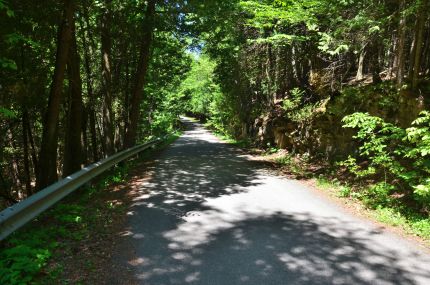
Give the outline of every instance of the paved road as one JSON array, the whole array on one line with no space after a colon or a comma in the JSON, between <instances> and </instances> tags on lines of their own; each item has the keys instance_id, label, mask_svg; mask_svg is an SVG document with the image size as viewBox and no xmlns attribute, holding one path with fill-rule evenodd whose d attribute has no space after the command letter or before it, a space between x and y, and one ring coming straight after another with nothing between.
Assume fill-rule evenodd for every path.
<instances>
[{"instance_id":1,"label":"paved road","mask_svg":"<svg viewBox=\"0 0 430 285\"><path fill-rule=\"evenodd\" d=\"M178 284L250 285L295 284L430 284L430 256L411 244L366 222L350 215L337 206L316 196L300 183L274 175L233 148L223 143L199 125L188 121L189 130L158 157L153 176L140 186L142 194L130 208L129 230L126 242L131 254L121 253L116 262L126 266L133 274L138 283L147 285Z\"/></svg>"}]
</instances>

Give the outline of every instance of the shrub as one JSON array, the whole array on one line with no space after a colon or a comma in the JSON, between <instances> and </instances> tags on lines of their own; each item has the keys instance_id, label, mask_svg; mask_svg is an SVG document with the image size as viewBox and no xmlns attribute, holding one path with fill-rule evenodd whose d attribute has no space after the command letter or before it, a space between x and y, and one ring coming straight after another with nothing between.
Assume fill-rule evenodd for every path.
<instances>
[{"instance_id":1,"label":"shrub","mask_svg":"<svg viewBox=\"0 0 430 285\"><path fill-rule=\"evenodd\" d=\"M340 164L345 167L358 178L370 177L375 180L381 182L370 188L368 196L374 199L376 203L386 204L393 200L388 197L395 191L407 195L411 195L422 208L427 209L430 201L430 113L424 110L412 124L410 128L404 129L387 122L378 117L371 116L366 113L354 113L343 118L344 128L353 128L358 131L353 138L358 140L360 144L357 157L350 156Z\"/></svg>"}]
</instances>

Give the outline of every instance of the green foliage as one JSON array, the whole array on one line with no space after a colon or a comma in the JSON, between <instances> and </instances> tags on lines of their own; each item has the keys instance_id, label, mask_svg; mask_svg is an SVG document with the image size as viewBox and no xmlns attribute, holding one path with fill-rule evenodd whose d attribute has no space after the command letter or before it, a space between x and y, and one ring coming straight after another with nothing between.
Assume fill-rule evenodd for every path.
<instances>
[{"instance_id":1,"label":"green foliage","mask_svg":"<svg viewBox=\"0 0 430 285\"><path fill-rule=\"evenodd\" d=\"M357 133L353 137L360 142L357 158L351 156L341 164L359 178L368 177L383 181L370 188L367 193L370 199L375 200L375 204L390 204L392 200L389 195L395 191L408 195L412 189L413 197L424 207L428 207L430 200L430 162L429 157L430 151L430 119L429 112L425 111L412 123L412 127L405 129L400 128L377 117L371 116L366 113L355 113L344 118L344 127L357 129Z\"/></svg>"},{"instance_id":2,"label":"green foliage","mask_svg":"<svg viewBox=\"0 0 430 285\"><path fill-rule=\"evenodd\" d=\"M128 172L129 165L125 164L117 167L93 186L82 190L81 196L79 200L74 202L69 201L58 204L50 210L44 213L38 219L44 224L34 227L29 225L13 234L7 239L4 247L0 249L0 284L46 284L48 279L54 279L61 271L61 264L49 269L46 266L50 258L56 254L56 249L61 248L66 248L74 242L82 240L88 236L90 228L102 223L110 223L101 219L99 209L88 209L87 205L90 199L93 199L95 195L113 183L123 182ZM118 208L110 203L105 206L107 211L114 211ZM56 279L52 283L59 283Z\"/></svg>"},{"instance_id":3,"label":"green foliage","mask_svg":"<svg viewBox=\"0 0 430 285\"><path fill-rule=\"evenodd\" d=\"M170 113L163 111L160 110L156 112L155 111L152 117L152 122L150 126L150 130L151 134L156 135L160 135L168 133L171 133L175 128L175 123L178 119L178 114L176 113Z\"/></svg>"},{"instance_id":4,"label":"green foliage","mask_svg":"<svg viewBox=\"0 0 430 285\"><path fill-rule=\"evenodd\" d=\"M3 284L29 284L45 265L47 261L51 256L51 250L31 247L25 244L19 244L14 247L6 249L1 252L0 267L0 282Z\"/></svg>"},{"instance_id":5,"label":"green foliage","mask_svg":"<svg viewBox=\"0 0 430 285\"><path fill-rule=\"evenodd\" d=\"M318 48L322 51L330 55L335 56L333 55L338 55L343 52L345 52L349 50L349 46L347 44L340 42L336 42L334 38L329 34L327 33L321 32L319 33L320 39L318 44Z\"/></svg>"},{"instance_id":6,"label":"green foliage","mask_svg":"<svg viewBox=\"0 0 430 285\"><path fill-rule=\"evenodd\" d=\"M191 69L186 79L182 83L180 89L180 97L185 98L187 101L186 111L196 114L208 117L212 115L212 107L216 98L220 96L219 86L214 81L214 77L213 73L215 65L209 58L203 55L201 55L194 58Z\"/></svg>"},{"instance_id":7,"label":"green foliage","mask_svg":"<svg viewBox=\"0 0 430 285\"><path fill-rule=\"evenodd\" d=\"M141 106L141 113L144 114L141 119L140 128L142 141L152 137L160 136L171 132L176 128L179 115L183 113L185 108L181 91L181 87L186 76L191 67L192 60L185 48L184 43L170 32L158 32L154 40L154 47L150 65L148 72L148 82L145 87L145 100Z\"/></svg>"},{"instance_id":8,"label":"green foliage","mask_svg":"<svg viewBox=\"0 0 430 285\"><path fill-rule=\"evenodd\" d=\"M215 67L215 63L204 54L200 54L194 58L191 70L186 78L181 85L179 95L185 103L184 111L195 115L202 118L208 118L207 126L226 136L231 137L234 132L232 126L237 125L237 114L234 108L234 102L231 101L232 98L222 91L220 86L216 82Z\"/></svg>"},{"instance_id":9,"label":"green foliage","mask_svg":"<svg viewBox=\"0 0 430 285\"><path fill-rule=\"evenodd\" d=\"M16 70L17 70L17 66L15 62L15 61L5 58L0 58L0 66L5 69Z\"/></svg>"},{"instance_id":10,"label":"green foliage","mask_svg":"<svg viewBox=\"0 0 430 285\"><path fill-rule=\"evenodd\" d=\"M64 228L62 227L55 227L47 226L36 231L29 230L28 228L12 235L7 241L7 247L0 249L0 284L38 284L34 281L40 276L53 252L60 244L56 241Z\"/></svg>"},{"instance_id":11,"label":"green foliage","mask_svg":"<svg viewBox=\"0 0 430 285\"><path fill-rule=\"evenodd\" d=\"M404 138L404 142L409 144L406 152L405 153L405 158L411 159L414 169L420 170L420 175L416 172L410 173L404 178L408 180L414 189L414 193L421 199L428 201L430 205L430 112L424 110L417 119L412 123L412 127L406 129L406 137Z\"/></svg>"},{"instance_id":12,"label":"green foliage","mask_svg":"<svg viewBox=\"0 0 430 285\"><path fill-rule=\"evenodd\" d=\"M399 226L408 232L415 235L428 239L430 238L430 218L414 213L405 213L398 209L380 206L375 209L374 215L376 219L382 222L395 226Z\"/></svg>"},{"instance_id":13,"label":"green foliage","mask_svg":"<svg viewBox=\"0 0 430 285\"><path fill-rule=\"evenodd\" d=\"M392 208L388 208L380 206L379 206L374 210L376 210L375 215L378 220L385 223L393 226L397 226L405 224L407 224L407 222L404 218L400 212Z\"/></svg>"},{"instance_id":14,"label":"green foliage","mask_svg":"<svg viewBox=\"0 0 430 285\"><path fill-rule=\"evenodd\" d=\"M307 164L309 159L309 157L305 155L300 156L294 156L288 153L275 157L275 162L281 165L286 167L286 170L290 172L290 173L299 177L305 177L310 175L310 173L307 168ZM271 149L269 149L269 154L271 151Z\"/></svg>"},{"instance_id":15,"label":"green foliage","mask_svg":"<svg viewBox=\"0 0 430 285\"><path fill-rule=\"evenodd\" d=\"M321 175L317 177L316 182L317 186L324 189L330 190L334 190L337 196L345 198L354 196L355 192L352 191L352 188L347 185L344 185L340 183L340 181L335 178L329 179L328 178Z\"/></svg>"},{"instance_id":16,"label":"green foliage","mask_svg":"<svg viewBox=\"0 0 430 285\"><path fill-rule=\"evenodd\" d=\"M305 94L305 91L304 91L299 88L295 88L290 91L291 97L289 100L288 98L283 100L283 106L282 106L285 111L291 111L297 109L300 105Z\"/></svg>"},{"instance_id":17,"label":"green foliage","mask_svg":"<svg viewBox=\"0 0 430 285\"><path fill-rule=\"evenodd\" d=\"M361 197L365 204L371 207L392 206L394 201L394 199L389 195L396 189L394 185L389 184L385 182L381 182L367 187Z\"/></svg>"},{"instance_id":18,"label":"green foliage","mask_svg":"<svg viewBox=\"0 0 430 285\"><path fill-rule=\"evenodd\" d=\"M384 223L394 226L403 228L408 233L422 237L428 240L430 237L430 219L428 215L419 214L415 211L400 204L393 204L393 200L388 194L393 190L393 186L382 182L369 186L362 187L358 189L341 183L335 178L330 178L320 175L322 176L317 177L316 184L320 188L332 191L337 197L357 199L362 201L367 206L371 208L370 213L376 219Z\"/></svg>"},{"instance_id":19,"label":"green foliage","mask_svg":"<svg viewBox=\"0 0 430 285\"><path fill-rule=\"evenodd\" d=\"M3 0L0 0L0 13L2 10L5 11L7 16L10 17L14 17L14 15L15 15L13 10L11 9L10 8L8 4L7 6L7 2Z\"/></svg>"},{"instance_id":20,"label":"green foliage","mask_svg":"<svg viewBox=\"0 0 430 285\"><path fill-rule=\"evenodd\" d=\"M360 140L362 144L359 149L360 155L370 160L369 161L368 167L363 170L359 170L358 168L351 168L360 176L375 174L380 170L384 171L384 175L390 174L396 176L405 171L405 170L397 160L396 156L401 155L403 150L399 144L405 135L405 130L385 122L380 118L371 116L366 113L354 113L354 114L347 116L342 120L344 123L343 127L348 128L354 128L358 130L357 134L353 138ZM352 157L346 161L345 165L354 166L355 162Z\"/></svg>"},{"instance_id":21,"label":"green foliage","mask_svg":"<svg viewBox=\"0 0 430 285\"><path fill-rule=\"evenodd\" d=\"M320 1L310 0L288 1L281 1L277 0L264 2L264 1L247 0L249 1L240 1L239 5L247 12L253 14L253 16L248 22L248 24L254 27L265 29L270 28L279 29L286 24L295 25L303 23L310 29L315 29L317 21L316 16L316 12Z\"/></svg>"},{"instance_id":22,"label":"green foliage","mask_svg":"<svg viewBox=\"0 0 430 285\"><path fill-rule=\"evenodd\" d=\"M0 118L2 117L7 119L11 119L16 118L16 116L15 112L12 111L8 109L1 107L0 108Z\"/></svg>"},{"instance_id":23,"label":"green foliage","mask_svg":"<svg viewBox=\"0 0 430 285\"><path fill-rule=\"evenodd\" d=\"M317 114L316 110L325 104L326 100L322 100L315 103L307 102L306 96L306 92L298 88L293 88L290 92L290 97L283 99L282 104L283 109L286 113L286 117L295 122L302 122L308 120L312 118Z\"/></svg>"}]
</instances>

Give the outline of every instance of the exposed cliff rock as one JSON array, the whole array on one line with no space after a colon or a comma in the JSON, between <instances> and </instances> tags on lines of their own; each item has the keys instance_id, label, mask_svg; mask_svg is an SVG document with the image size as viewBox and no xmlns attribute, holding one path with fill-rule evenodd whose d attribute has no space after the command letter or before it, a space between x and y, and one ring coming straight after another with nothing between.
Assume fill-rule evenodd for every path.
<instances>
[{"instance_id":1,"label":"exposed cliff rock","mask_svg":"<svg viewBox=\"0 0 430 285\"><path fill-rule=\"evenodd\" d=\"M342 118L355 112L366 112L373 116L377 116L403 127L408 126L424 108L424 101L422 96L416 96L415 93L404 91L399 92L386 82L376 86L370 85L359 87L349 87L340 92L331 94L330 96L313 103L303 104L298 109L290 111L284 111L281 104L276 105L272 112L266 113L255 119L252 134L260 146L274 145L282 149L286 149L294 153L307 153L331 159L355 152L356 145L352 137L352 130L342 128ZM317 98L322 98L319 93Z\"/></svg>"}]
</instances>

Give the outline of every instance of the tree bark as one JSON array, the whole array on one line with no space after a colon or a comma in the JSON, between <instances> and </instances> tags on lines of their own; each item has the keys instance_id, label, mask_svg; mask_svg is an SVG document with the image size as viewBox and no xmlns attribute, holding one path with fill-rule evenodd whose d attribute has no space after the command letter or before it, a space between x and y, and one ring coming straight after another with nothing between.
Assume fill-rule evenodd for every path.
<instances>
[{"instance_id":1,"label":"tree bark","mask_svg":"<svg viewBox=\"0 0 430 285\"><path fill-rule=\"evenodd\" d=\"M430 28L428 24L427 23L426 32L426 36L424 37L425 41L424 47L423 50L423 58L422 62L423 62L424 75L426 75L429 73L430 69Z\"/></svg>"},{"instance_id":2,"label":"tree bark","mask_svg":"<svg viewBox=\"0 0 430 285\"><path fill-rule=\"evenodd\" d=\"M11 156L11 160L8 165L9 165L10 177L12 178L13 184L16 187L18 199L20 199L20 201L23 197L23 190L21 178L21 172L19 163L19 159L17 158L15 140L12 130L12 126L10 126L7 131L7 138L9 146L13 151L12 155Z\"/></svg>"},{"instance_id":3,"label":"tree bark","mask_svg":"<svg viewBox=\"0 0 430 285\"><path fill-rule=\"evenodd\" d=\"M85 165L89 164L91 160L90 159L90 154L88 136L88 112L87 108L83 105L82 108L82 112L81 131L82 135L81 139L82 151L82 163Z\"/></svg>"},{"instance_id":4,"label":"tree bark","mask_svg":"<svg viewBox=\"0 0 430 285\"><path fill-rule=\"evenodd\" d=\"M380 75L381 67L380 69L379 54L379 48L380 44L378 39L374 39L370 47L371 49L370 53L371 57L370 58L370 62L372 77L372 82L375 84L382 82Z\"/></svg>"},{"instance_id":5,"label":"tree bark","mask_svg":"<svg viewBox=\"0 0 430 285\"><path fill-rule=\"evenodd\" d=\"M26 116L25 119L26 119L24 123L26 124L26 129L28 133L28 137L31 149L31 156L34 170L34 174L36 178L39 177L39 165L37 155L37 151L35 146L34 139L29 116Z\"/></svg>"},{"instance_id":6,"label":"tree bark","mask_svg":"<svg viewBox=\"0 0 430 285\"><path fill-rule=\"evenodd\" d=\"M363 79L364 75L364 62L366 54L366 48L367 44L362 47L359 57L358 64L358 66L356 76L356 80L359 81Z\"/></svg>"},{"instance_id":7,"label":"tree bark","mask_svg":"<svg viewBox=\"0 0 430 285\"><path fill-rule=\"evenodd\" d=\"M30 165L29 158L28 137L27 123L28 119L28 112L25 108L23 111L22 118L22 124L23 146L23 154L24 170L26 193L27 197L31 195L32 194L31 179Z\"/></svg>"},{"instance_id":8,"label":"tree bark","mask_svg":"<svg viewBox=\"0 0 430 285\"><path fill-rule=\"evenodd\" d=\"M124 106L122 112L123 121L124 127L122 137L123 135L123 147L125 147L124 142L126 136L126 132L129 127L129 108L130 100L129 96L130 92L131 78L130 74L131 70L131 66L130 61L131 54L127 53L126 54L127 57L125 71L126 71L125 76L125 85L124 90L125 88L124 99Z\"/></svg>"},{"instance_id":9,"label":"tree bark","mask_svg":"<svg viewBox=\"0 0 430 285\"><path fill-rule=\"evenodd\" d=\"M397 65L396 78L397 88L401 88L403 84L404 75L405 57L404 53L406 37L406 18L404 14L405 6L405 0L400 0L399 13L400 13L399 17L400 17L398 30L398 34L397 55Z\"/></svg>"},{"instance_id":10,"label":"tree bark","mask_svg":"<svg viewBox=\"0 0 430 285\"><path fill-rule=\"evenodd\" d=\"M74 0L64 0L64 11L61 24L59 28L56 58L54 73L49 98L49 102L44 121L40 157L39 161L40 165L39 169L40 171L37 183L37 189L39 190L51 184L57 180L57 169L56 165L57 161L57 148L58 142L57 131L59 119L61 96L67 61L71 37L71 26L74 10Z\"/></svg>"},{"instance_id":11,"label":"tree bark","mask_svg":"<svg viewBox=\"0 0 430 285\"><path fill-rule=\"evenodd\" d=\"M71 23L72 30L72 34L69 51L67 67L69 83L70 94L66 136L64 155L63 176L69 175L81 169L82 159L81 133L82 131L82 84L80 74L80 58L78 53L75 32L75 25L73 19Z\"/></svg>"},{"instance_id":12,"label":"tree bark","mask_svg":"<svg viewBox=\"0 0 430 285\"><path fill-rule=\"evenodd\" d=\"M414 90L417 88L419 74L421 66L421 62L422 50L423 40L424 26L427 14L428 0L421 0L418 10L417 21L415 31L415 35L413 53L413 61L411 64L412 71L411 72L411 89Z\"/></svg>"},{"instance_id":13,"label":"tree bark","mask_svg":"<svg viewBox=\"0 0 430 285\"><path fill-rule=\"evenodd\" d=\"M128 129L126 131L125 141L124 143L126 148L135 145L137 137L137 131L140 115L140 106L143 88L145 83L146 73L149 65L150 53L153 37L153 32L155 9L156 0L149 0L145 14L144 29L140 51L140 54L137 69L135 80L130 100L131 109L130 112Z\"/></svg>"},{"instance_id":14,"label":"tree bark","mask_svg":"<svg viewBox=\"0 0 430 285\"><path fill-rule=\"evenodd\" d=\"M86 89L89 100L88 101L87 111L89 120L89 127L91 143L92 161L98 161L99 157L98 153L97 142L96 122L95 115L95 95L93 91L93 76L91 68L91 64L90 59L92 55L92 43L87 42L87 36L92 37L89 33L90 25L89 26L88 11L84 5L84 16L86 24L87 33L86 34L83 28L81 36L84 46L89 48L84 48L84 63L86 78L85 76L86 85Z\"/></svg>"},{"instance_id":15,"label":"tree bark","mask_svg":"<svg viewBox=\"0 0 430 285\"><path fill-rule=\"evenodd\" d=\"M112 0L105 0L101 18L101 43L102 65L102 84L104 97L103 104L103 126L106 155L110 155L114 153L115 149L114 144L115 137L114 126L114 115L112 107L112 82L111 59L111 38L110 31L112 18L112 14L111 10Z\"/></svg>"}]
</instances>

